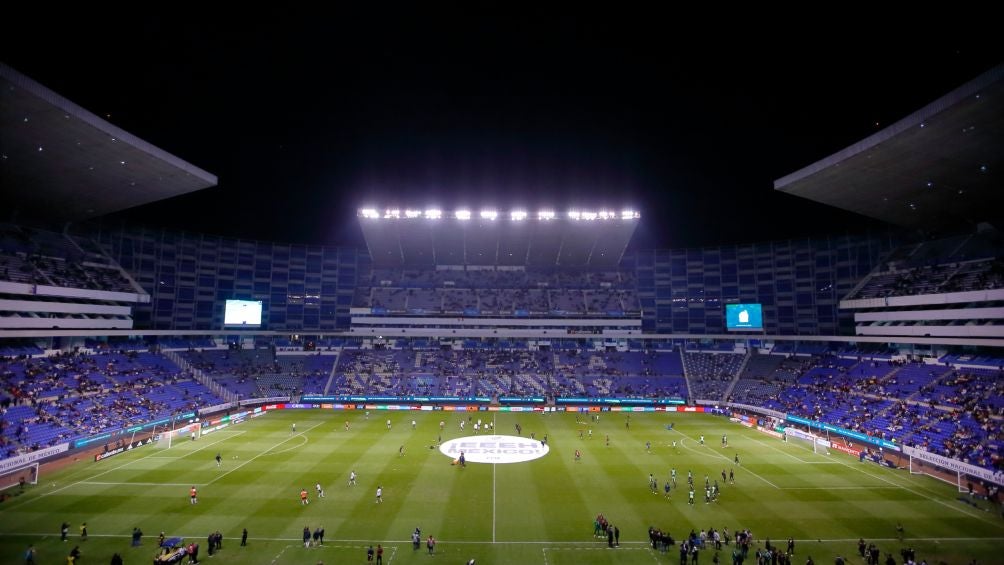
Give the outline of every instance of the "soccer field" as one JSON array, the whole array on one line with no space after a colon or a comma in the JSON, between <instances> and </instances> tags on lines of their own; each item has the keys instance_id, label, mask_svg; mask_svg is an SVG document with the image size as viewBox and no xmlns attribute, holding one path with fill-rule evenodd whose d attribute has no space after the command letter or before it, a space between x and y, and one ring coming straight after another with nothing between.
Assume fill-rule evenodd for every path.
<instances>
[{"instance_id":1,"label":"soccer field","mask_svg":"<svg viewBox=\"0 0 1004 565\"><path fill-rule=\"evenodd\" d=\"M17 563L28 544L35 544L39 563L63 563L72 546L80 545L84 564L107 563L115 551L129 564L152 562L158 532L200 542L200 560L208 559L206 537L218 529L226 538L211 562L265 564L366 563L365 547L383 545L385 564L429 561L424 538L431 534L438 540L434 560L459 564L476 557L478 563L679 563L676 547L662 555L650 549L647 532L652 525L680 540L692 530L750 528L758 543L796 539L794 563L832 563L837 554L856 558L860 536L899 559L901 548L909 546L930 563L1000 562L1004 523L998 510L961 501L955 487L924 477L883 468L840 454L814 454L808 444L782 441L711 415L684 413L635 413L626 427L626 413L604 412L596 423L570 413L405 412L292 410L270 412L262 417L191 441L176 441L170 449L146 446L97 463L86 461L40 477L39 484L0 505L0 563ZM523 436L548 434L549 454L524 463L451 465L451 458L432 448L444 420L443 441L474 434L471 426L461 433L458 423L466 418L495 418L495 433L513 435L518 422ZM593 537L593 518L601 512L620 530L620 548L608 549L606 540ZM302 547L303 527L326 529L323 547ZM705 504L703 488L705 474L722 486L719 501ZM692 470L698 490L696 505L687 504L686 476ZM661 491L673 468L678 469L678 486L667 500ZM420 551L413 551L409 535L419 526L424 540ZM129 547L134 526L145 532L141 547ZM59 540L59 525L65 521L71 525L69 542ZM722 470L735 469L735 484L722 484ZM198 487L198 505L189 504L189 487ZM658 479L659 494L649 491L649 473ZM78 531L87 522L90 540L81 542ZM239 547L242 528L249 531L248 547ZM700 562L710 564L714 550L703 550ZM905 541L896 540L896 523L903 523ZM300 503L301 487L310 493L307 506ZM324 486L326 497L317 498L314 483ZM355 487L347 483L352 470L359 476ZM383 487L383 503L376 503L376 487ZM728 434L730 447L721 447L721 435ZM730 563L730 548L719 557Z\"/></svg>"}]
</instances>

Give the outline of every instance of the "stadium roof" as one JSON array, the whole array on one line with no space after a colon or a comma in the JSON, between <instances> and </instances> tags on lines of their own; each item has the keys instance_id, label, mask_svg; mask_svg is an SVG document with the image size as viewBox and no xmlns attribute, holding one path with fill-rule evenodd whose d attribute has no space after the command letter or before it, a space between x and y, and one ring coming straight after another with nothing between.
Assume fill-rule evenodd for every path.
<instances>
[{"instance_id":1,"label":"stadium roof","mask_svg":"<svg viewBox=\"0 0 1004 565\"><path fill-rule=\"evenodd\" d=\"M925 229L950 228L1000 219L1004 214L1004 64L985 73L892 125L835 154L775 181L774 188L781 191L905 227Z\"/></svg>"},{"instance_id":2,"label":"stadium roof","mask_svg":"<svg viewBox=\"0 0 1004 565\"><path fill-rule=\"evenodd\" d=\"M0 172L5 212L16 211L19 216L50 221L77 221L192 192L216 185L217 177L166 152L111 124L0 62Z\"/></svg>"},{"instance_id":3,"label":"stadium roof","mask_svg":"<svg viewBox=\"0 0 1004 565\"><path fill-rule=\"evenodd\" d=\"M362 209L357 216L375 267L428 267L436 265L482 265L608 269L617 267L641 216L635 211L575 211L559 214L548 211L529 213L520 211L500 212L492 210L476 211L461 210L446 212L437 209L421 210L390 210Z\"/></svg>"}]
</instances>

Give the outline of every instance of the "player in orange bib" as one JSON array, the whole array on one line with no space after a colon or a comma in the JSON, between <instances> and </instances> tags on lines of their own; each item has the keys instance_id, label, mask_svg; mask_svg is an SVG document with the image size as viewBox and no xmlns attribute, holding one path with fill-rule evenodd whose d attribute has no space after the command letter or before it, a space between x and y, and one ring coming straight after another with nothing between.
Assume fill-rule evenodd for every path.
<instances>
[{"instance_id":1,"label":"player in orange bib","mask_svg":"<svg viewBox=\"0 0 1004 565\"><path fill-rule=\"evenodd\" d=\"M306 489L301 489L300 493L301 505L305 505L309 504L308 495L308 494Z\"/></svg>"}]
</instances>

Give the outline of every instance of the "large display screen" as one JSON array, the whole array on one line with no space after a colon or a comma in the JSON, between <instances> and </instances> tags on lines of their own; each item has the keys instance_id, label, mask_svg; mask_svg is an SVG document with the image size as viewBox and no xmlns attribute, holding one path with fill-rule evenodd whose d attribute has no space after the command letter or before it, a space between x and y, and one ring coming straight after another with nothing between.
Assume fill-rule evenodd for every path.
<instances>
[{"instance_id":1,"label":"large display screen","mask_svg":"<svg viewBox=\"0 0 1004 565\"><path fill-rule=\"evenodd\" d=\"M238 300L226 300L224 322L224 326L233 327L261 327L261 322L263 305L262 301Z\"/></svg>"},{"instance_id":2,"label":"large display screen","mask_svg":"<svg viewBox=\"0 0 1004 565\"><path fill-rule=\"evenodd\" d=\"M728 331L758 331L763 330L762 308L761 304L726 304L726 327Z\"/></svg>"}]
</instances>

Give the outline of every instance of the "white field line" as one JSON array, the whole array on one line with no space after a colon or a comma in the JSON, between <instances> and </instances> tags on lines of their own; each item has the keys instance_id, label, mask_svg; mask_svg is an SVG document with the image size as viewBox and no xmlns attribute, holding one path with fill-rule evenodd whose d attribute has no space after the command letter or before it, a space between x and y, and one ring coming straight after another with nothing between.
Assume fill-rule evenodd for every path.
<instances>
[{"instance_id":1,"label":"white field line","mask_svg":"<svg viewBox=\"0 0 1004 565\"><path fill-rule=\"evenodd\" d=\"M779 487L772 482L749 469L744 467L743 469L757 478L776 489L780 490L781 487ZM732 460L712 450L711 454L732 464ZM699 453L698 451L686 446L681 439L681 445L686 449ZM674 429L673 431L681 435L686 439L688 436ZM704 446L706 447L711 448L708 446Z\"/></svg>"},{"instance_id":2,"label":"white field line","mask_svg":"<svg viewBox=\"0 0 1004 565\"><path fill-rule=\"evenodd\" d=\"M299 448L307 444L310 440L305 436L300 436L303 441L300 444L275 452L269 454L274 455L285 453Z\"/></svg>"},{"instance_id":3,"label":"white field line","mask_svg":"<svg viewBox=\"0 0 1004 565\"><path fill-rule=\"evenodd\" d=\"M16 504L6 508L7 511L13 510L34 502L39 499L49 496L78 485L87 483L94 479L125 467L139 461L152 457L153 454L129 461L120 465L93 475L86 479L80 480L59 488L41 494L37 497L25 501L20 504ZM186 455L176 458L179 459L192 454L216 444L246 432L242 431L235 435L227 437L188 453Z\"/></svg>"},{"instance_id":4,"label":"white field line","mask_svg":"<svg viewBox=\"0 0 1004 565\"><path fill-rule=\"evenodd\" d=\"M660 563L657 554L648 547L635 547L631 548L623 547L617 547L611 548L605 545L594 547L547 547L541 548L543 555L545 565L548 565L547 551L613 551L617 552L624 551L646 551L656 563Z\"/></svg>"},{"instance_id":5,"label":"white field line","mask_svg":"<svg viewBox=\"0 0 1004 565\"><path fill-rule=\"evenodd\" d=\"M857 471L868 476L909 492L923 499L927 499L946 507L971 517L977 518L988 523L999 525L999 521L991 520L985 516L968 511L967 509L949 504L939 498L939 495L930 491L927 493L936 496L927 496L908 486L868 472L856 465L852 465L842 461L838 457L833 459L836 463ZM826 456L819 454L821 458Z\"/></svg>"},{"instance_id":6,"label":"white field line","mask_svg":"<svg viewBox=\"0 0 1004 565\"><path fill-rule=\"evenodd\" d=\"M786 452L776 447L760 441L751 437L747 438L748 439L758 444L771 449L789 457L803 464L836 464L836 461L812 461L806 460Z\"/></svg>"},{"instance_id":7,"label":"white field line","mask_svg":"<svg viewBox=\"0 0 1004 565\"><path fill-rule=\"evenodd\" d=\"M258 458L269 453L270 451L292 439L307 433L308 432L327 422L325 421L321 421L305 430L289 437L277 443L264 451L245 461L236 467L218 476L201 486L208 486L212 484L233 472L252 462Z\"/></svg>"},{"instance_id":8,"label":"white field line","mask_svg":"<svg viewBox=\"0 0 1004 565\"><path fill-rule=\"evenodd\" d=\"M557 546L548 549L560 549L560 546L595 546L602 543L605 550L605 541L503 541L493 542L486 540L437 540L437 543L475 545L538 545ZM1004 537L995 536L981 537L911 537L903 537L903 541L941 541L948 542L959 541L1004 541ZM411 546L411 538L391 540L354 539L327 539L332 544L383 544L394 544ZM49 532L40 533L28 532L0 532L0 537L58 537L58 532ZM795 539L796 542L842 543L855 542L860 538ZM249 541L301 542L301 537L256 537L249 537ZM98 534L90 533L88 537L130 539L131 533L115 534ZM650 545L649 541L622 541L620 545ZM869 538L869 541L886 542L897 541L901 538ZM190 534L178 535L184 538L201 539L202 534ZM240 536L224 537L224 539L240 541Z\"/></svg>"}]
</instances>

